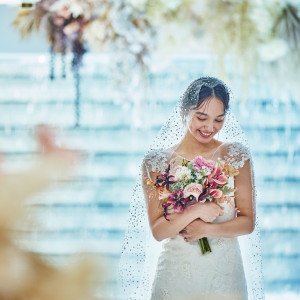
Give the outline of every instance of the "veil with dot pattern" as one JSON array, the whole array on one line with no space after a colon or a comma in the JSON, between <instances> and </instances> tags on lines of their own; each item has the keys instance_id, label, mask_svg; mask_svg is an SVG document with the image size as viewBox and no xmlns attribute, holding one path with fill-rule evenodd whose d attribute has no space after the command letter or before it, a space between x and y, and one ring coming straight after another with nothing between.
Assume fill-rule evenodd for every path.
<instances>
[{"instance_id":1,"label":"veil with dot pattern","mask_svg":"<svg viewBox=\"0 0 300 300\"><path fill-rule=\"evenodd\" d=\"M161 128L145 155L140 167L140 171L137 177L135 186L131 197L128 223L122 247L122 251L118 273L119 293L122 295L120 299L150 299L151 291L151 286L154 279L157 261L161 248L161 243L157 242L153 237L149 225L147 211L142 184L143 172L145 165L149 165L149 159L158 166L163 164L183 138L187 130L186 125L184 108L187 101L192 102L197 106L198 96L202 86L214 87L219 84L223 85L228 93L230 99L229 103L233 102L233 97L232 93L225 83L214 77L201 77L191 82L172 111L167 121ZM258 218L256 213L255 230L250 234L239 237L247 284L248 294L248 299L257 300L264 299L260 236ZM244 132L241 128L230 107L226 113L226 119L223 127L220 133L219 140L228 143L237 143L243 147L235 149L235 155L237 159L242 159L243 155L238 151L247 151L247 154L250 159L253 193L253 210L256 212L257 195L254 178L254 166L248 141Z\"/></svg>"}]
</instances>

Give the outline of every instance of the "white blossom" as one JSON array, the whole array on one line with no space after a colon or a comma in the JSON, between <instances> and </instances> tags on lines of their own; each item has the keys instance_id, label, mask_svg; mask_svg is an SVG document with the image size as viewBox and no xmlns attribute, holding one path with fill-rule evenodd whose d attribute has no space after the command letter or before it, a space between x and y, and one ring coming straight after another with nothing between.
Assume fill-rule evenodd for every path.
<instances>
[{"instance_id":1,"label":"white blossom","mask_svg":"<svg viewBox=\"0 0 300 300\"><path fill-rule=\"evenodd\" d=\"M203 176L200 172L198 172L196 173L197 179L198 180L202 180Z\"/></svg>"},{"instance_id":2,"label":"white blossom","mask_svg":"<svg viewBox=\"0 0 300 300\"><path fill-rule=\"evenodd\" d=\"M79 2L81 1L75 0L58 0L52 4L50 11L58 11L64 8L64 7L68 7L73 17L76 18L81 15L84 14L84 9L82 3Z\"/></svg>"},{"instance_id":3,"label":"white blossom","mask_svg":"<svg viewBox=\"0 0 300 300\"><path fill-rule=\"evenodd\" d=\"M176 181L184 179L192 179L191 172L191 170L184 166L182 167L177 169L177 170L174 176Z\"/></svg>"},{"instance_id":4,"label":"white blossom","mask_svg":"<svg viewBox=\"0 0 300 300\"><path fill-rule=\"evenodd\" d=\"M211 174L211 170L207 167L206 166L202 166L201 172L203 176L207 176Z\"/></svg>"},{"instance_id":5,"label":"white blossom","mask_svg":"<svg viewBox=\"0 0 300 300\"><path fill-rule=\"evenodd\" d=\"M267 42L266 42L259 47L259 54L260 58L264 61L269 62L275 61L285 56L288 50L288 45L283 39L275 38Z\"/></svg>"}]
</instances>

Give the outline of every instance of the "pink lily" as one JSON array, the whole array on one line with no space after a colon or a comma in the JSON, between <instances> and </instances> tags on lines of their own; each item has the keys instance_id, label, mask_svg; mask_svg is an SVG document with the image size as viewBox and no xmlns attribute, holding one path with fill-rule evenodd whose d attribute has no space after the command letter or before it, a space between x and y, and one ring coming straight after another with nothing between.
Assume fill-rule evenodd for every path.
<instances>
[{"instance_id":1,"label":"pink lily","mask_svg":"<svg viewBox=\"0 0 300 300\"><path fill-rule=\"evenodd\" d=\"M167 199L172 195L171 191L170 193L165 187L164 190L159 193L159 198L160 200Z\"/></svg>"},{"instance_id":2,"label":"pink lily","mask_svg":"<svg viewBox=\"0 0 300 300\"><path fill-rule=\"evenodd\" d=\"M213 171L208 177L209 183L214 182L218 185L220 185L222 186L228 182L228 178L227 180L226 176L222 175L222 168L216 164L214 169Z\"/></svg>"},{"instance_id":3,"label":"pink lily","mask_svg":"<svg viewBox=\"0 0 300 300\"><path fill-rule=\"evenodd\" d=\"M215 189L213 189L211 190L209 195L212 196L212 197L217 199L222 197L223 196L223 192L221 190Z\"/></svg>"}]
</instances>

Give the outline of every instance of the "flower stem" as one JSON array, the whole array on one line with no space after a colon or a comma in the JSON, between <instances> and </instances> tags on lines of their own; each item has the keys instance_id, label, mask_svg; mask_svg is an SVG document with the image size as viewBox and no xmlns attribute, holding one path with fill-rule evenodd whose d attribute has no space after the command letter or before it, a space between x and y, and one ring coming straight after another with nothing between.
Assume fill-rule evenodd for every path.
<instances>
[{"instance_id":1,"label":"flower stem","mask_svg":"<svg viewBox=\"0 0 300 300\"><path fill-rule=\"evenodd\" d=\"M203 238L205 246L206 246L206 252L211 252L211 249L207 238L205 238L207 237Z\"/></svg>"},{"instance_id":2,"label":"flower stem","mask_svg":"<svg viewBox=\"0 0 300 300\"><path fill-rule=\"evenodd\" d=\"M207 252L212 252L208 241L206 237L204 238L202 238L198 240L201 250L202 255L203 255Z\"/></svg>"},{"instance_id":3,"label":"flower stem","mask_svg":"<svg viewBox=\"0 0 300 300\"><path fill-rule=\"evenodd\" d=\"M206 254L205 253L205 247L203 241L203 239L199 239L199 243L201 250L202 255Z\"/></svg>"}]
</instances>

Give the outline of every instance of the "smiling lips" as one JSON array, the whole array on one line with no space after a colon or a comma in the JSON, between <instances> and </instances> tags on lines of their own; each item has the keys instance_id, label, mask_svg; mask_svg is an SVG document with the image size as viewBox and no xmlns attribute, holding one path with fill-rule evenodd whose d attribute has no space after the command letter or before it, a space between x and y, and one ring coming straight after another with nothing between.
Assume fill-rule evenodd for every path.
<instances>
[{"instance_id":1,"label":"smiling lips","mask_svg":"<svg viewBox=\"0 0 300 300\"><path fill-rule=\"evenodd\" d=\"M208 133L203 132L199 130L201 136L205 138L209 138L212 134L212 132Z\"/></svg>"}]
</instances>

